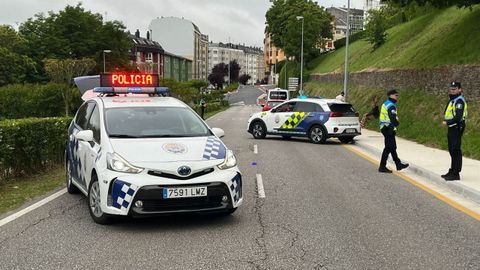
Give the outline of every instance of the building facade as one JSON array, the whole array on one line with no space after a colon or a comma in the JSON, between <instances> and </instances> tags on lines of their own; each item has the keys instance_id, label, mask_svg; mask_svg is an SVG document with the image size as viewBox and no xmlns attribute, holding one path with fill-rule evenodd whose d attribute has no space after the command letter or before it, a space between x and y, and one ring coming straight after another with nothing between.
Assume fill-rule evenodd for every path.
<instances>
[{"instance_id":1,"label":"building facade","mask_svg":"<svg viewBox=\"0 0 480 270\"><path fill-rule=\"evenodd\" d=\"M278 80L278 73L281 71L276 69L278 62L285 60L285 53L280 49L276 48L272 41L269 33L265 29L264 48L264 76L268 78L268 84L277 84Z\"/></svg>"},{"instance_id":2,"label":"building facade","mask_svg":"<svg viewBox=\"0 0 480 270\"><path fill-rule=\"evenodd\" d=\"M333 31L334 29L334 40L337 40L346 37L347 29L347 8L330 7L325 10L330 13L334 18ZM350 9L350 35L360 31L364 30L364 10L358 9Z\"/></svg>"},{"instance_id":3,"label":"building facade","mask_svg":"<svg viewBox=\"0 0 480 270\"><path fill-rule=\"evenodd\" d=\"M250 75L251 79L250 78L249 83L254 83L263 78L262 76L259 76L258 70L263 69L263 65L258 60L263 54L262 50L259 48L236 44L226 43L212 43L212 41L209 45L209 72L210 74L214 66L220 63L228 64L231 61L236 61L239 65L241 69L239 75L246 74Z\"/></svg>"},{"instance_id":4,"label":"building facade","mask_svg":"<svg viewBox=\"0 0 480 270\"><path fill-rule=\"evenodd\" d=\"M173 17L162 17L152 20L149 26L149 30L151 34L152 40L156 41L161 44L164 49L165 50L174 55L180 56L192 60L192 79L197 79L206 80L208 73L208 35L202 34L197 25L190 21L183 18Z\"/></svg>"},{"instance_id":5,"label":"building facade","mask_svg":"<svg viewBox=\"0 0 480 270\"><path fill-rule=\"evenodd\" d=\"M151 40L150 36L150 32L147 32L146 38L140 37L140 33L137 29L134 35L129 34L129 38L133 41L134 46L130 51L130 60L132 65L136 67L139 72L146 73L158 74L160 78L172 78L178 81L187 81L192 79L192 60L165 51L158 42Z\"/></svg>"},{"instance_id":6,"label":"building facade","mask_svg":"<svg viewBox=\"0 0 480 270\"><path fill-rule=\"evenodd\" d=\"M364 10L367 11L371 9L378 9L386 5L387 4L386 2L388 1L384 0L365 0L364 3Z\"/></svg>"},{"instance_id":7,"label":"building facade","mask_svg":"<svg viewBox=\"0 0 480 270\"><path fill-rule=\"evenodd\" d=\"M161 77L163 73L164 57L163 59L164 50L160 44L150 39L149 33L147 32L147 38L140 37L140 33L138 29L137 29L134 35L130 34L127 36L132 40L134 45L130 52L130 60L132 65L136 66L137 70L144 73L148 73L157 74Z\"/></svg>"}]
</instances>

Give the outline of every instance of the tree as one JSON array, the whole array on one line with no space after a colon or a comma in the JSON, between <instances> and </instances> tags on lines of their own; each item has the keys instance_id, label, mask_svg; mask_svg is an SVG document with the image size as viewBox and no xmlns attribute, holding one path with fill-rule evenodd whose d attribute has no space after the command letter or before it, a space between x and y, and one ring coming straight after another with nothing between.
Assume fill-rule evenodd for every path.
<instances>
[{"instance_id":1,"label":"tree","mask_svg":"<svg viewBox=\"0 0 480 270\"><path fill-rule=\"evenodd\" d=\"M383 14L382 10L377 10L373 9L368 12L369 16L365 28L366 35L366 39L373 45L374 50L381 46L386 40L386 36L387 24L385 16Z\"/></svg>"},{"instance_id":2,"label":"tree","mask_svg":"<svg viewBox=\"0 0 480 270\"><path fill-rule=\"evenodd\" d=\"M267 30L270 35L274 45L284 50L287 55L300 59L301 47L302 21L298 20L297 16L304 16L304 57L307 61L317 55L325 38L332 38L332 28L331 23L333 18L325 9L312 0L276 0L266 14L267 24Z\"/></svg>"},{"instance_id":3,"label":"tree","mask_svg":"<svg viewBox=\"0 0 480 270\"><path fill-rule=\"evenodd\" d=\"M222 89L225 82L225 77L229 76L228 75L228 66L224 63L219 63L212 68L212 72L211 73L208 77L208 81L213 85L214 85L216 89Z\"/></svg>"},{"instance_id":4,"label":"tree","mask_svg":"<svg viewBox=\"0 0 480 270\"><path fill-rule=\"evenodd\" d=\"M5 25L0 25L0 86L15 83L22 83L26 80L27 74L35 71L34 63L32 59L25 55L26 49L26 40L21 37L11 26Z\"/></svg>"},{"instance_id":5,"label":"tree","mask_svg":"<svg viewBox=\"0 0 480 270\"><path fill-rule=\"evenodd\" d=\"M48 58L63 59L72 59L91 58L95 60L97 64L94 70L98 72L103 70L103 50L108 49L112 51L108 56L107 66L109 70L116 68L124 69L129 67L129 51L133 45L126 32L122 23L117 21L110 22L104 22L102 16L97 13L93 13L84 9L81 4L74 6L67 5L64 10L59 11L58 13L50 12L46 16L42 14L38 14L28 20L20 25L19 30L20 34L27 40L27 55L35 61L36 65L37 73L31 75L29 79L32 81L43 81L47 79L44 67L44 60Z\"/></svg>"},{"instance_id":6,"label":"tree","mask_svg":"<svg viewBox=\"0 0 480 270\"><path fill-rule=\"evenodd\" d=\"M87 58L79 59L67 59L63 60L53 59L47 59L45 62L45 70L47 74L51 79L54 83L60 83L66 86L62 91L62 95L64 100L65 106L66 116L69 116L69 112L70 110L69 106L71 97L70 94L70 89L73 84L73 78L79 76L85 75L92 70L95 65L95 61L91 59Z\"/></svg>"},{"instance_id":7,"label":"tree","mask_svg":"<svg viewBox=\"0 0 480 270\"><path fill-rule=\"evenodd\" d=\"M235 83L239 81L239 76L241 68L239 64L238 64L236 60L232 60L234 61L230 61L230 66L229 64L230 72L230 83ZM228 77L228 74L227 75Z\"/></svg>"},{"instance_id":8,"label":"tree","mask_svg":"<svg viewBox=\"0 0 480 270\"><path fill-rule=\"evenodd\" d=\"M244 74L240 76L239 79L239 83L244 84L242 85L246 85L251 78L251 76L247 74Z\"/></svg>"}]
</instances>

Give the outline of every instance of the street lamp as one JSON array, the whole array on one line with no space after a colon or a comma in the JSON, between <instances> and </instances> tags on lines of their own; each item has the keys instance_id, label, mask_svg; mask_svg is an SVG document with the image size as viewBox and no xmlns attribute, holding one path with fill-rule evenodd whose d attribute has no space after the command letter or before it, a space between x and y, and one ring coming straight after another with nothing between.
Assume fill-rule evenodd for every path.
<instances>
[{"instance_id":1,"label":"street lamp","mask_svg":"<svg viewBox=\"0 0 480 270\"><path fill-rule=\"evenodd\" d=\"M349 14L350 6L350 0L348 0L347 13L347 30L346 35L345 54L345 65L344 70L345 68L344 75L344 88L343 90L344 94L344 98L346 102L347 100L347 94L348 88L347 90L348 78L348 49L349 45L350 25L350 12Z\"/></svg>"},{"instance_id":2,"label":"street lamp","mask_svg":"<svg viewBox=\"0 0 480 270\"><path fill-rule=\"evenodd\" d=\"M302 33L301 50L301 66L300 83L300 90L299 92L302 97L304 95L303 86L303 52L304 34L304 17L302 16L297 16L296 19L302 21Z\"/></svg>"},{"instance_id":3,"label":"street lamp","mask_svg":"<svg viewBox=\"0 0 480 270\"><path fill-rule=\"evenodd\" d=\"M103 50L103 72L104 74L106 69L105 66L105 53L111 53L111 50Z\"/></svg>"}]
</instances>

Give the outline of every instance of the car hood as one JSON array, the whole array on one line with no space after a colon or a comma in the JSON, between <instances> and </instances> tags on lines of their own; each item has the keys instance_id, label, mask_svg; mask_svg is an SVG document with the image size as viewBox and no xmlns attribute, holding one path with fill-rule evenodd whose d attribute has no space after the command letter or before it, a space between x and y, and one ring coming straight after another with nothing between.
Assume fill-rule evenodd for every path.
<instances>
[{"instance_id":1,"label":"car hood","mask_svg":"<svg viewBox=\"0 0 480 270\"><path fill-rule=\"evenodd\" d=\"M216 136L209 136L207 137L171 138L153 138L131 139L123 139L111 138L110 141L114 152L115 152L134 165L143 166L152 165L160 163L185 162L198 162L200 161L218 163L226 157L226 147Z\"/></svg>"}]
</instances>

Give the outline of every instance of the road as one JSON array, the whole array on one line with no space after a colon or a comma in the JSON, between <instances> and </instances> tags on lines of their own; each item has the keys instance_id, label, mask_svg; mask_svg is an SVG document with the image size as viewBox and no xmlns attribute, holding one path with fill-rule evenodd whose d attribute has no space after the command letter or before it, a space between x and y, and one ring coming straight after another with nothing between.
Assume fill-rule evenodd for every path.
<instances>
[{"instance_id":1,"label":"road","mask_svg":"<svg viewBox=\"0 0 480 270\"><path fill-rule=\"evenodd\" d=\"M234 106L208 120L209 126L223 128L226 133L224 141L236 154L243 174L245 204L230 217L195 216L146 219L126 219L110 226L101 226L93 223L88 213L86 200L82 196L66 194L14 221L0 228L0 269L206 269L480 269L480 223L394 175L376 173L376 166L349 151L334 139L323 145L314 145L303 139L285 140L271 137L263 140L255 140L245 130L245 123L251 113L260 109L257 105ZM256 185L257 174L262 176L266 198L259 198ZM257 90L245 88L236 95L244 95Z\"/></svg>"}]
</instances>

